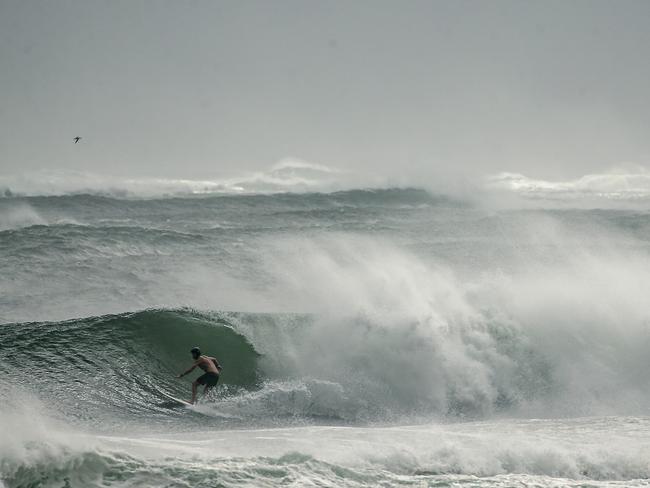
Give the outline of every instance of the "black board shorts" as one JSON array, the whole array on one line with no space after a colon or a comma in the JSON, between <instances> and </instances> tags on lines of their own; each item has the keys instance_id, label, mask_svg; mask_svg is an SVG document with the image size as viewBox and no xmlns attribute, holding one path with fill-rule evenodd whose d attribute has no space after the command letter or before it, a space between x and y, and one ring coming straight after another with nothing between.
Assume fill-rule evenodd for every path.
<instances>
[{"instance_id":1,"label":"black board shorts","mask_svg":"<svg viewBox=\"0 0 650 488\"><path fill-rule=\"evenodd\" d=\"M211 387L216 385L217 384L219 379L219 375L215 373L211 372L207 372L205 373L196 379L197 383L203 385L209 386Z\"/></svg>"}]
</instances>

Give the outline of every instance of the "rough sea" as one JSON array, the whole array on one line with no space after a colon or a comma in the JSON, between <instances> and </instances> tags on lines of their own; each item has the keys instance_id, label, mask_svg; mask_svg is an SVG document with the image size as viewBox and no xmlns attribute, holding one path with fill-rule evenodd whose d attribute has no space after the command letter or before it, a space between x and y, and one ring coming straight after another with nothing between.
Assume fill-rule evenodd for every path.
<instances>
[{"instance_id":1,"label":"rough sea","mask_svg":"<svg viewBox=\"0 0 650 488\"><path fill-rule=\"evenodd\" d=\"M615 487L650 486L650 213L645 209L531 205L519 207L488 205L409 188L315 193L165 195L75 194L21 196L8 192L0 201L0 488L85 487ZM176 375L190 366L193 345L218 358L224 368L219 386L193 408L175 405L160 392L189 400L193 373L179 380Z\"/></svg>"}]
</instances>

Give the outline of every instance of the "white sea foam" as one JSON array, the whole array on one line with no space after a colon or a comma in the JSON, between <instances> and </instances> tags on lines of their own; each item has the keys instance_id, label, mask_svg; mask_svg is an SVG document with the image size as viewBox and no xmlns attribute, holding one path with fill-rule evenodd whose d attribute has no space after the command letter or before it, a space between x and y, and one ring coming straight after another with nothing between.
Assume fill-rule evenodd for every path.
<instances>
[{"instance_id":1,"label":"white sea foam","mask_svg":"<svg viewBox=\"0 0 650 488\"><path fill-rule=\"evenodd\" d=\"M214 430L207 426L207 417L200 417L203 428L192 432L170 433L169 429L95 435L49 419L44 409L26 403L19 411L3 405L0 415L0 478L6 486L78 487L187 485L213 486L219 483L230 485L272 487L280 480L300 486L317 480L321 486L361 487L370 485L433 486L462 484L477 487L513 486L532 487L588 486L601 487L629 487L646 486L650 471L650 422L644 417L599 417L558 420L528 420L506 419L478 422L366 427L316 426L269 429ZM203 415L188 410L188 415Z\"/></svg>"},{"instance_id":2,"label":"white sea foam","mask_svg":"<svg viewBox=\"0 0 650 488\"><path fill-rule=\"evenodd\" d=\"M263 484L269 467L274 466L278 472L287 470L299 479L311 479L319 473L325 486L359 486L400 481L406 486L459 481L464 477L475 476L472 486L571 486L587 480L590 486L610 486L607 480L628 480L618 486L643 486L650 471L647 419L606 417L547 421L523 420L502 420L490 422L451 424L433 424L404 427L337 427L317 426L276 429L257 429L170 435L156 434L139 437L100 437L105 450L122 452L151 467L159 466L163 459L172 464L169 468L182 475L189 459L194 464L196 476L204 470L216 469L226 476L248 472Z\"/></svg>"}]
</instances>

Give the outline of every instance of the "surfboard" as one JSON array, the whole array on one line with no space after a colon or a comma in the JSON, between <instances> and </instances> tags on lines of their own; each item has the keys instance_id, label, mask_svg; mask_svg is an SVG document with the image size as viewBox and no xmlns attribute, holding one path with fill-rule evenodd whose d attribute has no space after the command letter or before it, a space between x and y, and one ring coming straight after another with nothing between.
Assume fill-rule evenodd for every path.
<instances>
[{"instance_id":1,"label":"surfboard","mask_svg":"<svg viewBox=\"0 0 650 488\"><path fill-rule=\"evenodd\" d=\"M191 407L194 406L190 403L186 401L177 398L169 394L163 390L161 389L157 389L158 392L166 398L178 404L184 406Z\"/></svg>"}]
</instances>

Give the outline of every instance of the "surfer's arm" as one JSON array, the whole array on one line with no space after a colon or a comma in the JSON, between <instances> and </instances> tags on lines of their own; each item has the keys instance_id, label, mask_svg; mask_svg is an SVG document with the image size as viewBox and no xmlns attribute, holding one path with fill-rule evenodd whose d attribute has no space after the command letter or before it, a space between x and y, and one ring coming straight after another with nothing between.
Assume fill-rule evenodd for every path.
<instances>
[{"instance_id":1,"label":"surfer's arm","mask_svg":"<svg viewBox=\"0 0 650 488\"><path fill-rule=\"evenodd\" d=\"M197 364L195 362L195 364L191 366L188 370L178 375L179 378L184 376L184 375L188 374L196 368Z\"/></svg>"}]
</instances>

